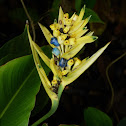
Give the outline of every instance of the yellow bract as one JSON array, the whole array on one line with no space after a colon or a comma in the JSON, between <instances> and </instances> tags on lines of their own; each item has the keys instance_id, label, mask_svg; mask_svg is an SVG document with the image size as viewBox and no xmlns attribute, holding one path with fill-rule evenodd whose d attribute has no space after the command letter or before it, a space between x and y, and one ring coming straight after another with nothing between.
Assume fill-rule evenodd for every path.
<instances>
[{"instance_id":1,"label":"yellow bract","mask_svg":"<svg viewBox=\"0 0 126 126\"><path fill-rule=\"evenodd\" d=\"M50 116L55 112L58 106L61 95L65 86L71 83L79 77L85 70L89 68L108 46L110 43L107 44L99 50L93 55L89 58L86 58L81 61L81 60L74 56L83 48L85 44L93 42L99 37L95 36L92 36L94 32L89 32L87 33L88 29L87 29L86 25L89 21L91 17L92 16L90 16L85 19L83 19L83 18L85 11L85 5L81 10L79 16L74 13L69 19L69 13L64 13L61 7L59 9L58 23L56 19L55 19L53 24L50 25L50 27L53 32L53 34L51 34L49 30L44 26L39 23L39 25L46 39L51 47L53 48L52 57L51 59L48 58L37 44L32 40L28 27L27 26L28 32L28 36L33 56L36 67L41 80L44 87L46 91L52 102L52 106L50 111L42 118L42 122L43 121ZM53 80L50 82L46 75L46 74L39 60L39 55L41 58L47 65L51 70L53 74ZM40 123L36 123L37 125ZM54 55L57 54L59 55Z\"/></svg>"}]
</instances>

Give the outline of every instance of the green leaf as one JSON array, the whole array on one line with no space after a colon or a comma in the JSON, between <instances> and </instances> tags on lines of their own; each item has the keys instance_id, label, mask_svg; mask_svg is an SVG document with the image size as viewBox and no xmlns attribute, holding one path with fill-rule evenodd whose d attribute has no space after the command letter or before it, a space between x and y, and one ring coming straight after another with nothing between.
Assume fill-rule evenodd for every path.
<instances>
[{"instance_id":1,"label":"green leaf","mask_svg":"<svg viewBox=\"0 0 126 126\"><path fill-rule=\"evenodd\" d=\"M61 2L61 0L54 0L52 6L51 10L52 8L52 10L50 14L50 15L52 19L52 20L57 19L59 11L59 6Z\"/></svg>"},{"instance_id":2,"label":"green leaf","mask_svg":"<svg viewBox=\"0 0 126 126\"><path fill-rule=\"evenodd\" d=\"M39 90L41 81L40 80L37 72L35 67L32 55L28 55L20 58L15 59L0 67L0 125L3 126L16 126L18 125L23 126L27 126L28 124L29 119L32 108L33 109L35 102L35 97ZM43 66L45 70L47 75L48 75L50 70L42 61L42 66ZM50 50L47 50L46 46L42 48L43 50L44 51L50 54ZM47 97L47 95L44 96ZM46 101L45 101L43 102L48 102ZM45 105L47 104L45 103L44 103Z\"/></svg>"},{"instance_id":3,"label":"green leaf","mask_svg":"<svg viewBox=\"0 0 126 126\"><path fill-rule=\"evenodd\" d=\"M31 113L31 118L36 118L34 117L38 115L36 114L39 114L41 111L42 113L42 111L45 107L49 100L49 98L45 90L41 84L40 90L36 97L36 101L35 106ZM44 101L44 102L43 103L43 101Z\"/></svg>"},{"instance_id":4,"label":"green leaf","mask_svg":"<svg viewBox=\"0 0 126 126\"><path fill-rule=\"evenodd\" d=\"M85 109L84 113L84 117L86 124L86 126L112 126L112 121L109 117L108 115L101 111L97 109L92 107L87 107L89 108Z\"/></svg>"},{"instance_id":5,"label":"green leaf","mask_svg":"<svg viewBox=\"0 0 126 126\"><path fill-rule=\"evenodd\" d=\"M96 1L97 0L86 0L82 1L83 6L85 3L86 7L93 9L91 8L94 8Z\"/></svg>"},{"instance_id":6,"label":"green leaf","mask_svg":"<svg viewBox=\"0 0 126 126\"><path fill-rule=\"evenodd\" d=\"M88 18L91 14L92 16L89 22L92 23L100 23L104 24L104 23L97 14L96 12L88 8L85 8L85 11L84 20L87 16Z\"/></svg>"},{"instance_id":7,"label":"green leaf","mask_svg":"<svg viewBox=\"0 0 126 126\"><path fill-rule=\"evenodd\" d=\"M49 126L47 125L49 124L45 123L41 126Z\"/></svg>"},{"instance_id":8,"label":"green leaf","mask_svg":"<svg viewBox=\"0 0 126 126\"><path fill-rule=\"evenodd\" d=\"M81 9L81 4L82 0L75 0L75 8L78 13Z\"/></svg>"},{"instance_id":9,"label":"green leaf","mask_svg":"<svg viewBox=\"0 0 126 126\"><path fill-rule=\"evenodd\" d=\"M126 117L122 119L117 126L126 126Z\"/></svg>"},{"instance_id":10,"label":"green leaf","mask_svg":"<svg viewBox=\"0 0 126 126\"><path fill-rule=\"evenodd\" d=\"M31 56L27 56L16 59L9 62L1 67L0 68L0 125L3 126L19 126L17 125L23 126L27 126L31 110L33 109L35 102L35 97L39 90L41 81L40 80L36 70L34 66L34 64L32 56L30 55Z\"/></svg>"},{"instance_id":11,"label":"green leaf","mask_svg":"<svg viewBox=\"0 0 126 126\"><path fill-rule=\"evenodd\" d=\"M20 21L25 22L28 18L23 8L14 8L14 9L9 11L9 13L8 13L11 20L15 21L16 20ZM33 8L27 8L28 11L30 16L31 16L33 21L36 22L39 20L39 16L37 11Z\"/></svg>"},{"instance_id":12,"label":"green leaf","mask_svg":"<svg viewBox=\"0 0 126 126\"><path fill-rule=\"evenodd\" d=\"M6 43L0 48L0 66L15 58L23 56L31 53L30 48L30 46L28 41L27 30L25 26L24 32L20 35L10 40Z\"/></svg>"}]
</instances>

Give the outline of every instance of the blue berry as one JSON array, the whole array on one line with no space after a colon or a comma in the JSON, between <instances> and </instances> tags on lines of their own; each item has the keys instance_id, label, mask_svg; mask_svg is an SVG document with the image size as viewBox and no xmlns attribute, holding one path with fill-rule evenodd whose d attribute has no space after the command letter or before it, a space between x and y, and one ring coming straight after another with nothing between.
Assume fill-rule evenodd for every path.
<instances>
[{"instance_id":1,"label":"blue berry","mask_svg":"<svg viewBox=\"0 0 126 126\"><path fill-rule=\"evenodd\" d=\"M67 60L63 58L61 58L59 62L59 66L63 68L66 67L67 63Z\"/></svg>"},{"instance_id":2,"label":"blue berry","mask_svg":"<svg viewBox=\"0 0 126 126\"><path fill-rule=\"evenodd\" d=\"M52 52L55 56L57 56L61 53L60 52L58 48L54 48L53 47Z\"/></svg>"},{"instance_id":3,"label":"blue berry","mask_svg":"<svg viewBox=\"0 0 126 126\"><path fill-rule=\"evenodd\" d=\"M60 46L60 43L59 45L58 41L56 37L55 37L51 38L51 39L50 43L56 46Z\"/></svg>"}]
</instances>

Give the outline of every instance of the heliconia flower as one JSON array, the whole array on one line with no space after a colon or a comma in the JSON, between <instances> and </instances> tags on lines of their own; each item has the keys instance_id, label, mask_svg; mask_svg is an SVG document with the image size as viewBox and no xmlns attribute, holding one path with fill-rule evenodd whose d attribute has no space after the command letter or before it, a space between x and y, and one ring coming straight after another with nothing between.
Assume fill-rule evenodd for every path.
<instances>
[{"instance_id":1,"label":"heliconia flower","mask_svg":"<svg viewBox=\"0 0 126 126\"><path fill-rule=\"evenodd\" d=\"M53 48L52 51L52 55L53 53L56 57L57 56L61 53L60 52L58 48Z\"/></svg>"},{"instance_id":2,"label":"heliconia flower","mask_svg":"<svg viewBox=\"0 0 126 126\"><path fill-rule=\"evenodd\" d=\"M59 62L59 66L62 68L66 67L67 63L67 60L63 58L61 58Z\"/></svg>"},{"instance_id":3,"label":"heliconia flower","mask_svg":"<svg viewBox=\"0 0 126 126\"><path fill-rule=\"evenodd\" d=\"M56 37L52 37L50 43L56 46L60 46L60 44L58 42Z\"/></svg>"},{"instance_id":4,"label":"heliconia flower","mask_svg":"<svg viewBox=\"0 0 126 126\"><path fill-rule=\"evenodd\" d=\"M29 32L29 29L27 24L28 35L32 52L35 64L41 80L44 87L46 91L52 102L52 106L50 111L44 116L33 125L37 125L52 115L56 110L58 106L61 95L66 85L70 84L71 83L79 77L85 70L89 68L104 51L108 46L111 42L108 43L94 54L90 57L86 58L81 61L80 59L76 57L76 55L87 43L91 43L98 39L98 37L97 36L93 36L93 32L88 32L86 25L89 21L91 17L92 16L90 16L85 19L83 19L83 18L85 11L85 5L81 10L79 15L73 14L70 18L68 13L64 13L61 7L59 9L59 15L58 20L55 19L53 24L50 25L53 34L44 26L39 23L38 23L47 41L52 48L52 58L50 59L46 56L39 46L33 41ZM39 60L39 56L51 70L53 74L53 78L51 83L47 77L45 72Z\"/></svg>"}]
</instances>

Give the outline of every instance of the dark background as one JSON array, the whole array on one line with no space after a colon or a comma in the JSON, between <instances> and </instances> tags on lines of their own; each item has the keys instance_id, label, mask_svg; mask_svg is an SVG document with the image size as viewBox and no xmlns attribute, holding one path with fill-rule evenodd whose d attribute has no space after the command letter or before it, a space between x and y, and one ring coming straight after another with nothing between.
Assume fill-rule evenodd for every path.
<instances>
[{"instance_id":1,"label":"dark background","mask_svg":"<svg viewBox=\"0 0 126 126\"><path fill-rule=\"evenodd\" d=\"M119 121L126 116L126 56L125 56L112 65L109 70L109 75L114 91L114 101L113 105L109 111L108 110L110 105L111 95L111 91L106 74L106 69L109 64L114 60L126 52L126 0L86 0L82 1L82 7L85 2L87 8L90 8L94 10L104 22L104 24L96 23L89 23L88 26L90 30L95 32L95 34L99 37L98 41L91 44L86 45L85 48L79 57L82 59L88 56L90 56L94 53L100 48L108 42L111 41L111 43L107 49L91 67L74 82L71 85L67 86L63 93L58 110L53 116L46 120L50 125L69 124L80 124L84 125L83 122L84 119L83 114L84 109L90 106L95 107L99 109L108 114L113 121L114 125L116 126ZM20 0L0 0L0 48L9 40L22 33L25 26L25 22L27 18L21 4ZM33 20L35 25L36 35L36 41L40 46L47 45L47 43L40 29L37 24L38 21L43 24L47 27L52 23L54 18L56 18L57 14L57 8L59 8L57 0L35 1L37 0L23 0ZM75 0L61 0L59 4L60 4L65 12L74 13L72 12L77 11L75 7ZM49 110L50 106L50 102L49 101L44 110L34 117L30 118L30 123L37 119Z\"/></svg>"}]
</instances>

